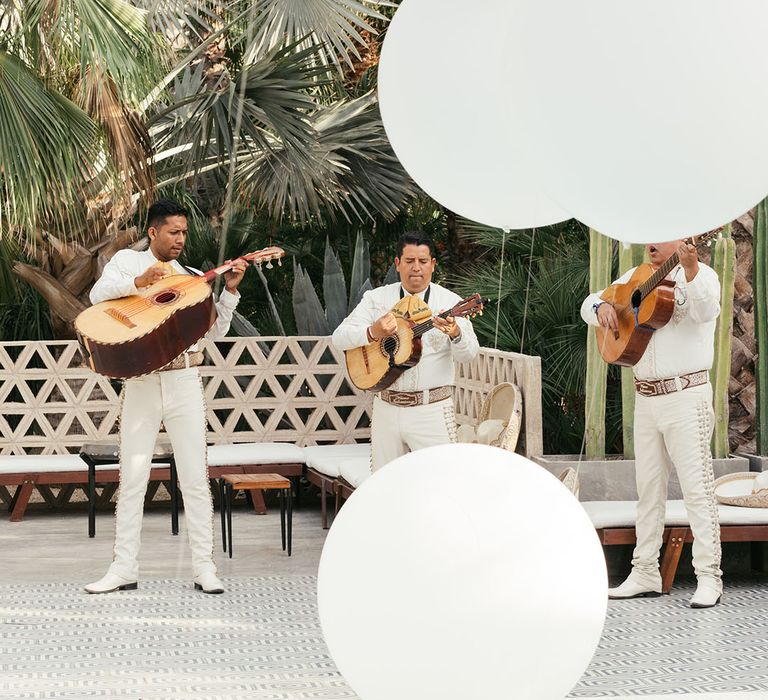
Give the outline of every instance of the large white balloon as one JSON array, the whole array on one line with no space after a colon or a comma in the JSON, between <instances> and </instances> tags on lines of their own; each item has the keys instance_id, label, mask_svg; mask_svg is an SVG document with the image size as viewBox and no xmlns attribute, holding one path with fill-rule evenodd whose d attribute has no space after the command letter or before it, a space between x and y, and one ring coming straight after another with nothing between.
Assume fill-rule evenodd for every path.
<instances>
[{"instance_id":1,"label":"large white balloon","mask_svg":"<svg viewBox=\"0 0 768 700\"><path fill-rule=\"evenodd\" d=\"M741 215L768 194L768 92L763 88L768 72L768 2L761 0L645 0L632 3L613 0L508 0L513 14L507 38L508 96L511 126L535 142L536 158L529 162L543 190L580 220L607 235L629 242L658 242L711 230ZM725 37L738 37L737 46L728 46Z\"/></svg>"},{"instance_id":2,"label":"large white balloon","mask_svg":"<svg viewBox=\"0 0 768 700\"><path fill-rule=\"evenodd\" d=\"M520 152L533 146L526 133L510 129L506 94L508 87L503 61L509 14L508 0L403 0L388 28L382 49L378 78L381 117L394 151L409 174L436 201L467 218L500 228L517 229L548 225L571 217L542 193L526 168Z\"/></svg>"},{"instance_id":3,"label":"large white balloon","mask_svg":"<svg viewBox=\"0 0 768 700\"><path fill-rule=\"evenodd\" d=\"M515 697L530 700L561 700L585 671L601 635L607 604L607 573L602 549L588 516L572 494L553 475L519 455L485 445L459 444L428 448L401 457L374 474L357 489L336 518L323 548L318 577L318 605L323 634L338 668L362 700L496 700Z\"/></svg>"}]
</instances>

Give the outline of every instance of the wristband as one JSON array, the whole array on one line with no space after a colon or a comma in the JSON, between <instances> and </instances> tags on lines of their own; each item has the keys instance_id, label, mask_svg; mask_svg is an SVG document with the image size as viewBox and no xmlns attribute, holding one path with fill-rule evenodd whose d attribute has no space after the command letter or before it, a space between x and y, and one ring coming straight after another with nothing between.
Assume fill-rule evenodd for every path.
<instances>
[{"instance_id":1,"label":"wristband","mask_svg":"<svg viewBox=\"0 0 768 700\"><path fill-rule=\"evenodd\" d=\"M607 302L602 301L596 303L592 305L592 310L595 315L597 315L598 308L603 304Z\"/></svg>"}]
</instances>

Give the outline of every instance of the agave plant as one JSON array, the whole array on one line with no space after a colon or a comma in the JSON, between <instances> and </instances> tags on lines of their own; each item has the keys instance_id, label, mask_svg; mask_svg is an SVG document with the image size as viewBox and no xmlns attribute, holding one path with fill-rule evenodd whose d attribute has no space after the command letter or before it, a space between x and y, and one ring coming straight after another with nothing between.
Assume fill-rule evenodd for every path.
<instances>
[{"instance_id":1,"label":"agave plant","mask_svg":"<svg viewBox=\"0 0 768 700\"><path fill-rule=\"evenodd\" d=\"M293 307L297 331L299 335L330 335L359 302L366 291L372 289L370 278L370 262L369 245L358 232L353 259L350 283L348 292L343 269L339 258L326 238L324 262L323 286L324 308L308 275L297 262L294 266Z\"/></svg>"}]
</instances>

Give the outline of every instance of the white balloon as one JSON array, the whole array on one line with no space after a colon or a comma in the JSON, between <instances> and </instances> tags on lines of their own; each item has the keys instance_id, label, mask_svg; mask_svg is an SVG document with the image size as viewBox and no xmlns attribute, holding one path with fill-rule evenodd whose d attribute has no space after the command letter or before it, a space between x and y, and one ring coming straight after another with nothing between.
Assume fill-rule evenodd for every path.
<instances>
[{"instance_id":1,"label":"white balloon","mask_svg":"<svg viewBox=\"0 0 768 700\"><path fill-rule=\"evenodd\" d=\"M507 697L543 700L562 699L584 672L600 639L607 605L607 576L604 556L592 524L581 505L557 478L520 455L485 445L456 444L427 448L401 457L374 474L355 491L333 523L322 553L318 578L318 607L324 637L339 670L362 700L496 700Z\"/></svg>"},{"instance_id":2,"label":"white balloon","mask_svg":"<svg viewBox=\"0 0 768 700\"><path fill-rule=\"evenodd\" d=\"M629 242L660 242L711 230L741 215L768 194L768 91L761 89L768 74L768 3L763 0L648 0L632 3L610 0L508 0L513 16L506 41L509 78L508 102L514 128L536 142L535 157L528 162L543 191L585 224L607 235ZM723 37L738 37L738 47L728 48ZM512 110L521 103L526 109Z\"/></svg>"},{"instance_id":3,"label":"white balloon","mask_svg":"<svg viewBox=\"0 0 768 700\"><path fill-rule=\"evenodd\" d=\"M378 87L382 120L394 151L409 174L431 197L461 216L499 228L516 229L548 225L571 217L542 194L524 167L520 152L532 146L526 134L509 129L503 56L509 13L507 0L403 0L387 30L379 64Z\"/></svg>"}]
</instances>

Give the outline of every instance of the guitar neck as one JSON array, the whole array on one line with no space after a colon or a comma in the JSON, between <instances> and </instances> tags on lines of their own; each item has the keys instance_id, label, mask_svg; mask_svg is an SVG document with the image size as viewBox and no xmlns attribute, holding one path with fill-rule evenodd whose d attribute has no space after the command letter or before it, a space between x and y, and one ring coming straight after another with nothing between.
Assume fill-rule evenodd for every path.
<instances>
[{"instance_id":1,"label":"guitar neck","mask_svg":"<svg viewBox=\"0 0 768 700\"><path fill-rule=\"evenodd\" d=\"M641 294L643 299L654 290L679 263L679 257L677 253L673 253L659 268L656 272L652 275L640 286Z\"/></svg>"},{"instance_id":2,"label":"guitar neck","mask_svg":"<svg viewBox=\"0 0 768 700\"><path fill-rule=\"evenodd\" d=\"M209 283L213 281L217 276L226 272L232 269L233 263L243 258L237 258L237 259L224 264L207 271L201 276Z\"/></svg>"},{"instance_id":3,"label":"guitar neck","mask_svg":"<svg viewBox=\"0 0 768 700\"><path fill-rule=\"evenodd\" d=\"M434 316L424 321L415 325L412 330L414 338L418 338L433 328L433 324ZM444 319L451 315L452 309L450 309L438 315L439 317Z\"/></svg>"}]
</instances>

